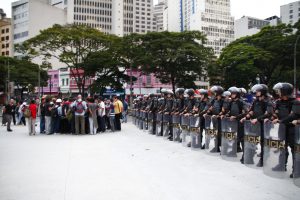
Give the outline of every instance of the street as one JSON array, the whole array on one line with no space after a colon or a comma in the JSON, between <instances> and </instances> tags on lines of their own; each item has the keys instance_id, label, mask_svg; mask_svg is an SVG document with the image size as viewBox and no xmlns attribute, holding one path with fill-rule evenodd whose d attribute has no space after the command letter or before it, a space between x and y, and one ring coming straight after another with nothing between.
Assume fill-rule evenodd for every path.
<instances>
[{"instance_id":1,"label":"street","mask_svg":"<svg viewBox=\"0 0 300 200\"><path fill-rule=\"evenodd\" d=\"M69 200L128 199L133 200L158 199L164 200L203 199L207 200L214 199L230 199L257 200L261 199L276 200L286 199L291 200L299 199L300 189L295 186L290 178L276 179L264 175L261 169L255 169L244 166L239 163L222 160L220 156L211 156L202 151L193 151L177 143L171 142L139 130L130 123L122 124L122 132L110 132L94 135L77 136L73 135L44 135L28 136L26 126L12 126L13 133L6 132L6 127L0 126L0 200Z\"/></svg>"}]
</instances>

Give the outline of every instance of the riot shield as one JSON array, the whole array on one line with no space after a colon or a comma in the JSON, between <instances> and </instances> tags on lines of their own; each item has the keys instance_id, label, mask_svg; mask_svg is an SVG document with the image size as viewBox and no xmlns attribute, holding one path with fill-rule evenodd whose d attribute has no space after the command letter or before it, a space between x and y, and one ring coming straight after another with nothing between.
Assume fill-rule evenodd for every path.
<instances>
[{"instance_id":1,"label":"riot shield","mask_svg":"<svg viewBox=\"0 0 300 200\"><path fill-rule=\"evenodd\" d=\"M294 156L294 165L293 176L294 182L296 186L300 187L300 125L299 125L295 127L295 137Z\"/></svg>"},{"instance_id":2,"label":"riot shield","mask_svg":"<svg viewBox=\"0 0 300 200\"><path fill-rule=\"evenodd\" d=\"M247 166L255 165L259 162L259 158L257 155L257 151L258 147L256 147L260 144L261 130L261 123L259 122L255 123L257 124L252 124L251 121L247 120L245 121L244 122L244 164Z\"/></svg>"},{"instance_id":3,"label":"riot shield","mask_svg":"<svg viewBox=\"0 0 300 200\"><path fill-rule=\"evenodd\" d=\"M156 134L155 132L156 136L162 136L162 114L161 113L157 113L156 120Z\"/></svg>"},{"instance_id":4,"label":"riot shield","mask_svg":"<svg viewBox=\"0 0 300 200\"><path fill-rule=\"evenodd\" d=\"M143 130L143 125L144 115L144 111L140 111L139 114L139 129L142 130Z\"/></svg>"},{"instance_id":5,"label":"riot shield","mask_svg":"<svg viewBox=\"0 0 300 200\"><path fill-rule=\"evenodd\" d=\"M150 134L153 134L153 113L152 112L148 112L148 130Z\"/></svg>"},{"instance_id":6,"label":"riot shield","mask_svg":"<svg viewBox=\"0 0 300 200\"><path fill-rule=\"evenodd\" d=\"M133 124L136 125L137 125L137 111L135 108L134 110L133 113L134 111L133 116Z\"/></svg>"},{"instance_id":7,"label":"riot shield","mask_svg":"<svg viewBox=\"0 0 300 200\"><path fill-rule=\"evenodd\" d=\"M143 114L143 130L146 131L148 130L148 112L144 111Z\"/></svg>"},{"instance_id":8,"label":"riot shield","mask_svg":"<svg viewBox=\"0 0 300 200\"><path fill-rule=\"evenodd\" d=\"M168 139L170 135L169 136L170 131L169 127L171 119L171 115L167 114L163 114L163 129L162 127L163 135L164 139Z\"/></svg>"},{"instance_id":9,"label":"riot shield","mask_svg":"<svg viewBox=\"0 0 300 200\"><path fill-rule=\"evenodd\" d=\"M187 147L189 146L191 141L189 127L190 123L189 125L189 116L182 116L181 119L181 128L182 132L181 135L182 141L182 145Z\"/></svg>"},{"instance_id":10,"label":"riot shield","mask_svg":"<svg viewBox=\"0 0 300 200\"><path fill-rule=\"evenodd\" d=\"M221 122L222 139L221 140L221 157L226 160L232 160L232 158L236 158L237 156L237 137L238 125L238 121L236 120L230 120L230 118L223 118Z\"/></svg>"},{"instance_id":11,"label":"riot shield","mask_svg":"<svg viewBox=\"0 0 300 200\"><path fill-rule=\"evenodd\" d=\"M172 115L172 121L171 128L173 129L172 134L173 132L173 141L176 142L180 142L180 136L181 132L180 123L180 115Z\"/></svg>"},{"instance_id":12,"label":"riot shield","mask_svg":"<svg viewBox=\"0 0 300 200\"><path fill-rule=\"evenodd\" d=\"M286 156L285 142L286 136L286 126L283 124L279 124L281 123L274 124L270 121L268 121L264 123L264 154L263 158L264 162L263 170L266 175L277 178L284 178L284 177L286 173L286 168L285 164Z\"/></svg>"},{"instance_id":13,"label":"riot shield","mask_svg":"<svg viewBox=\"0 0 300 200\"><path fill-rule=\"evenodd\" d=\"M207 115L204 117L205 121L205 151L209 153L217 153L218 151L218 119L216 118L212 118L211 116Z\"/></svg>"},{"instance_id":14,"label":"riot shield","mask_svg":"<svg viewBox=\"0 0 300 200\"><path fill-rule=\"evenodd\" d=\"M140 126L139 127L140 119L140 112L141 111L137 110L137 118L136 116L137 120L136 126L139 128Z\"/></svg>"},{"instance_id":15,"label":"riot shield","mask_svg":"<svg viewBox=\"0 0 300 200\"><path fill-rule=\"evenodd\" d=\"M200 150L202 145L201 143L200 126L200 117L198 116L190 116L190 127L191 143L191 149L194 150Z\"/></svg>"}]
</instances>

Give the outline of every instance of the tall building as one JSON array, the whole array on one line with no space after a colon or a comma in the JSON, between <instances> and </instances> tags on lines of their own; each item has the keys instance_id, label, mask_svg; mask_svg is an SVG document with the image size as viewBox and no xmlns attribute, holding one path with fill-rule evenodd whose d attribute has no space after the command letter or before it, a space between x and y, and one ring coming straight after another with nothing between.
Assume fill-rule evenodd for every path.
<instances>
[{"instance_id":1,"label":"tall building","mask_svg":"<svg viewBox=\"0 0 300 200\"><path fill-rule=\"evenodd\" d=\"M96 28L106 33L121 36L132 33L144 33L151 32L156 30L156 24L153 18L153 0L69 0L67 3L67 9L68 17L67 22L71 23L87 25L91 27Z\"/></svg>"},{"instance_id":2,"label":"tall building","mask_svg":"<svg viewBox=\"0 0 300 200\"><path fill-rule=\"evenodd\" d=\"M153 13L154 19L156 23L156 29L155 31L159 32L164 31L164 16L165 4L165 0L159 0L157 5L154 6L154 11Z\"/></svg>"},{"instance_id":3,"label":"tall building","mask_svg":"<svg viewBox=\"0 0 300 200\"><path fill-rule=\"evenodd\" d=\"M6 15L3 10L4 9L0 9L0 40L1 38L0 45L0 55L3 56L11 56L12 54L12 31L11 20L10 18L6 18Z\"/></svg>"},{"instance_id":4,"label":"tall building","mask_svg":"<svg viewBox=\"0 0 300 200\"><path fill-rule=\"evenodd\" d=\"M16 44L21 43L39 34L41 30L46 29L56 24L66 24L66 12L62 9L56 7L49 4L49 0L20 0L12 3L12 14L13 36L13 43Z\"/></svg>"},{"instance_id":5,"label":"tall building","mask_svg":"<svg viewBox=\"0 0 300 200\"><path fill-rule=\"evenodd\" d=\"M235 20L235 26L234 24L235 30L235 39L242 38L240 37L249 36L258 33L261 29L262 28L269 25L271 21L259 19L252 17L247 16L243 16L243 17L237 20Z\"/></svg>"},{"instance_id":6,"label":"tall building","mask_svg":"<svg viewBox=\"0 0 300 200\"><path fill-rule=\"evenodd\" d=\"M164 15L164 26L165 30L174 31L183 31L196 30L201 31L206 34L208 41L206 46L211 47L214 49L216 56L220 55L222 49L232 41L234 40L234 19L231 15L230 8L230 0L171 0L173 1L168 0Z\"/></svg>"},{"instance_id":7,"label":"tall building","mask_svg":"<svg viewBox=\"0 0 300 200\"><path fill-rule=\"evenodd\" d=\"M247 16L243 16L242 18L235 20L235 24L234 26L235 30L234 31L235 35L235 39L237 39L246 36L250 36L255 34L259 32L263 27L268 26L274 26L278 25L280 21L279 17L275 16L270 17L265 19L259 19L252 17Z\"/></svg>"},{"instance_id":8,"label":"tall building","mask_svg":"<svg viewBox=\"0 0 300 200\"><path fill-rule=\"evenodd\" d=\"M294 24L299 20L300 16L300 1L296 1L288 4L283 5L280 7L280 11L281 19L282 23L289 24Z\"/></svg>"}]
</instances>

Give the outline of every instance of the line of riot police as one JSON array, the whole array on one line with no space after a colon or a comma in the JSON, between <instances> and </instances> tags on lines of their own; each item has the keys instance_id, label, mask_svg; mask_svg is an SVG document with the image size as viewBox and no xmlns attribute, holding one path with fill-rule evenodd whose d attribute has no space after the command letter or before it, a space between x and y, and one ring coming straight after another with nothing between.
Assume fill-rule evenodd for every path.
<instances>
[{"instance_id":1,"label":"line of riot police","mask_svg":"<svg viewBox=\"0 0 300 200\"><path fill-rule=\"evenodd\" d=\"M236 161L239 157L241 163L249 167L263 167L264 174L274 177L282 178L286 175L289 152L287 147L290 147L292 154L292 174L289 176L294 179L295 184L300 187L300 102L293 97L293 86L288 83L277 83L273 88L273 96L269 95L269 90L267 86L263 84L256 84L251 89L252 94L255 96L254 100L250 105L244 97L247 91L243 88L231 87L226 91L220 86L213 86L208 90L202 89L198 90L179 88L176 89L175 94L170 90L162 89L160 98L153 94L145 95L134 100L134 104L132 112L133 122L139 129L147 131L151 134L162 137L171 141L182 143L183 146L190 147L194 150L202 150L211 155L221 155L222 159Z\"/></svg>"}]
</instances>

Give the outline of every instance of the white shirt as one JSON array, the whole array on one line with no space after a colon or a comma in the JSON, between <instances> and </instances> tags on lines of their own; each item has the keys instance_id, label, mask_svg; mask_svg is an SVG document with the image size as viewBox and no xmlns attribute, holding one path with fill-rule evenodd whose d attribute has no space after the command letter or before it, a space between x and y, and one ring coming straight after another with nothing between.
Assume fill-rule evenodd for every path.
<instances>
[{"instance_id":1,"label":"white shirt","mask_svg":"<svg viewBox=\"0 0 300 200\"><path fill-rule=\"evenodd\" d=\"M102 117L105 115L105 105L103 101L99 103L99 106L98 115Z\"/></svg>"}]
</instances>

